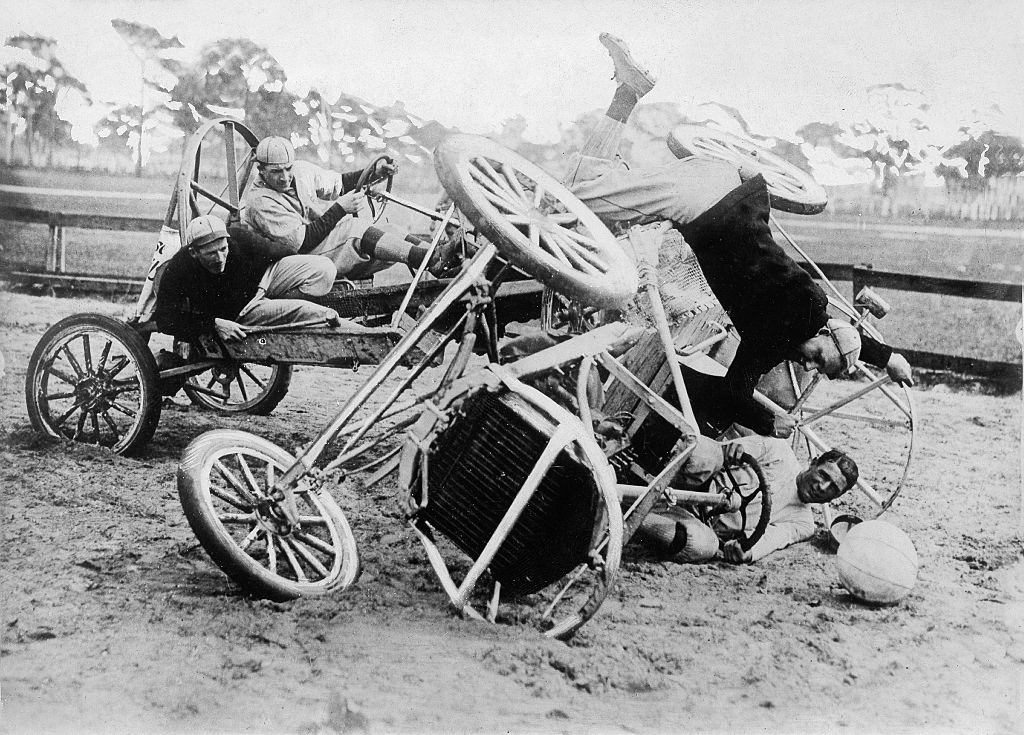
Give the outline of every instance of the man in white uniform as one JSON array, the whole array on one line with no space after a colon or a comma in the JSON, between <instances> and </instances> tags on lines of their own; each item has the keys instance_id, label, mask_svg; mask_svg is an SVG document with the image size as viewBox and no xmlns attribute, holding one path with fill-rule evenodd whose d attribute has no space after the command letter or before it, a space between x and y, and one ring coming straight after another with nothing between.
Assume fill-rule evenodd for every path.
<instances>
[{"instance_id":1,"label":"man in white uniform","mask_svg":"<svg viewBox=\"0 0 1024 735\"><path fill-rule=\"evenodd\" d=\"M812 460L809 467L803 470L788 441L755 435L741 437L723 445L705 437L698 437L699 446L677 477L680 489L696 489L722 468L725 461L746 451L758 462L771 489L772 505L769 524L761 538L748 550L744 551L736 539L721 545L717 533L683 508L661 509L647 517L639 530L639 537L649 542L660 552L678 562L701 562L717 558L720 550L725 559L734 563L755 562L780 549L811 538L816 530L811 504L826 503L842 495L856 483L859 471L852 459L835 448ZM760 513L760 494L747 507L745 528L739 512L722 515L716 521L724 532L744 530L749 533L756 526ZM756 477L735 471L736 479L745 485L745 493L756 484Z\"/></svg>"},{"instance_id":2,"label":"man in white uniform","mask_svg":"<svg viewBox=\"0 0 1024 735\"><path fill-rule=\"evenodd\" d=\"M376 226L364 213L367 205L364 193L356 189L361 170L339 174L309 162L296 160L294 148L286 138L271 136L260 141L256 149L257 176L252 186L246 191L240 204L241 225L289 246L294 253L324 255L335 264L338 276L350 279L366 278L397 263L404 263L414 270L420 266L427 255L429 243L414 235L397 231L392 226ZM436 248L428 268L435 276L447 265L454 251L454 241L442 240ZM385 162L377 170L384 175L393 175L395 166Z\"/></svg>"}]
</instances>

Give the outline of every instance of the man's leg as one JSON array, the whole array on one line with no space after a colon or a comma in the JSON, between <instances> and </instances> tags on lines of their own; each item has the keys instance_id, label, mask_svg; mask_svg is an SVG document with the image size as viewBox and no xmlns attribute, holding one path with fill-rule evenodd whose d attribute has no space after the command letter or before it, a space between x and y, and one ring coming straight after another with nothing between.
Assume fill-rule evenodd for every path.
<instances>
[{"instance_id":1,"label":"man's leg","mask_svg":"<svg viewBox=\"0 0 1024 735\"><path fill-rule=\"evenodd\" d=\"M250 302L238 317L237 322L245 326L277 326L317 320L323 320L337 326L349 320L339 320L336 310L301 299L271 298L262 298Z\"/></svg>"},{"instance_id":2,"label":"man's leg","mask_svg":"<svg viewBox=\"0 0 1024 735\"><path fill-rule=\"evenodd\" d=\"M690 221L717 202L741 183L734 165L709 159L690 158L642 171L629 170L615 160L627 120L641 97L654 87L654 77L635 60L622 40L603 33L599 39L607 48L614 62L617 87L607 111L581 150L580 159L565 182L576 196L607 224L628 221L647 222L666 219L681 224Z\"/></svg>"},{"instance_id":3,"label":"man's leg","mask_svg":"<svg viewBox=\"0 0 1024 735\"><path fill-rule=\"evenodd\" d=\"M337 321L338 315L333 309L310 302L305 298L325 295L329 292L334 282L336 270L334 264L326 257L311 255L293 255L281 259L268 268L252 301L243 308L237 320L240 324L272 326L320 319Z\"/></svg>"},{"instance_id":4,"label":"man's leg","mask_svg":"<svg viewBox=\"0 0 1024 735\"><path fill-rule=\"evenodd\" d=\"M267 298L286 298L299 299L326 295L331 289L336 276L335 266L328 258L316 255L293 255L285 257L271 265L265 273L260 285Z\"/></svg>"},{"instance_id":5,"label":"man's leg","mask_svg":"<svg viewBox=\"0 0 1024 735\"><path fill-rule=\"evenodd\" d=\"M719 540L714 531L686 510L676 508L671 516L650 513L644 520L637 532L639 538L652 546L658 553L679 563L710 561L717 556L719 548Z\"/></svg>"},{"instance_id":6,"label":"man's leg","mask_svg":"<svg viewBox=\"0 0 1024 735\"><path fill-rule=\"evenodd\" d=\"M397 263L403 263L413 270L419 267L426 255L430 243L414 235L401 232L396 228L386 225L379 226L366 219L352 217L341 221L312 252L330 258L337 268L338 276L353 279L366 278ZM450 258L455 245L454 241L442 240L435 250L430 266L432 271L444 266Z\"/></svg>"},{"instance_id":7,"label":"man's leg","mask_svg":"<svg viewBox=\"0 0 1024 735\"><path fill-rule=\"evenodd\" d=\"M653 88L655 81L653 75L634 60L623 40L602 32L599 39L612 57L615 69L613 77L617 84L612 100L604 116L599 121L580 151L579 158L566 180L566 185L572 187L576 184L596 177L607 171L619 168L615 162L627 120L641 97Z\"/></svg>"}]
</instances>

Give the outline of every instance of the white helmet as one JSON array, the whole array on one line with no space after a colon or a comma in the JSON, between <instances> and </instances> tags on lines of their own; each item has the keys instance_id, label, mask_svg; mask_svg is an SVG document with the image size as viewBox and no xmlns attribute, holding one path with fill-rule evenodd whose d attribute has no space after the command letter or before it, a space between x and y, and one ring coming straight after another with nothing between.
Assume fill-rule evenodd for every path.
<instances>
[{"instance_id":1,"label":"white helmet","mask_svg":"<svg viewBox=\"0 0 1024 735\"><path fill-rule=\"evenodd\" d=\"M843 360L843 370L848 373L852 371L859 357L862 345L862 341L857 328L848 322L837 318L830 318L820 333L828 334L833 340Z\"/></svg>"},{"instance_id":2,"label":"white helmet","mask_svg":"<svg viewBox=\"0 0 1024 735\"><path fill-rule=\"evenodd\" d=\"M186 228L186 247L191 248L197 248L216 240L228 238L228 234L225 223L219 218L213 215L202 215L193 219Z\"/></svg>"},{"instance_id":3,"label":"white helmet","mask_svg":"<svg viewBox=\"0 0 1024 735\"><path fill-rule=\"evenodd\" d=\"M256 160L261 166L272 165L287 165L293 163L295 159L295 153L294 148L288 140L279 136L268 136L258 143L255 154Z\"/></svg>"}]
</instances>

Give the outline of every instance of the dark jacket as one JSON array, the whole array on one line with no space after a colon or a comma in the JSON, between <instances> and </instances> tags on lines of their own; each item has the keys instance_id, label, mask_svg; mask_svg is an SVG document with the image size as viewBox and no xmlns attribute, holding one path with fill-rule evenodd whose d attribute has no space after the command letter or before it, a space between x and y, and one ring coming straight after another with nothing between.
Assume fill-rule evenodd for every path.
<instances>
[{"instance_id":1,"label":"dark jacket","mask_svg":"<svg viewBox=\"0 0 1024 735\"><path fill-rule=\"evenodd\" d=\"M821 287L774 241L769 224L770 202L766 182L758 175L742 184L690 223L676 226L692 249L712 290L729 315L741 338L741 343L726 375L706 402L709 422L721 428L735 421L763 434L771 434L773 414L753 399L753 391L761 376L792 355L795 347L815 335L826 324L828 299ZM863 335L861 359L883 367L891 354L891 349Z\"/></svg>"},{"instance_id":2,"label":"dark jacket","mask_svg":"<svg viewBox=\"0 0 1024 735\"><path fill-rule=\"evenodd\" d=\"M252 300L267 267L293 252L285 245L233 227L230 232L228 253L225 270L218 274L208 272L185 247L172 257L160 278L154 317L160 331L185 340L213 331L215 318L236 320L241 310Z\"/></svg>"}]
</instances>

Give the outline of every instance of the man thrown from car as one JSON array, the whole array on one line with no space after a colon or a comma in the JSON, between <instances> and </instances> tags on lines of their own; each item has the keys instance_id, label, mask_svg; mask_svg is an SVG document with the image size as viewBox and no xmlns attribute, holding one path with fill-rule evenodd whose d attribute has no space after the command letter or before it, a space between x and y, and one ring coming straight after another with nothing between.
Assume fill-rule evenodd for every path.
<instances>
[{"instance_id":1,"label":"man thrown from car","mask_svg":"<svg viewBox=\"0 0 1024 735\"><path fill-rule=\"evenodd\" d=\"M714 391L711 422L722 429L735 421L763 435L785 438L792 434L796 422L791 416L774 414L755 400L752 393L762 375L787 358L833 378L852 369L858 358L884 368L895 382L912 385L910 366L904 358L842 320L828 318L826 294L774 241L769 224L770 202L765 179L721 160L694 156L644 170L631 170L616 156L625 124L640 98L654 88L654 76L634 60L624 42L613 36L601 33L600 40L613 58L616 89L608 109L579 153L567 179L567 186L612 229L665 220L671 221L693 251L712 290L729 315L742 340L733 361Z\"/></svg>"}]
</instances>

